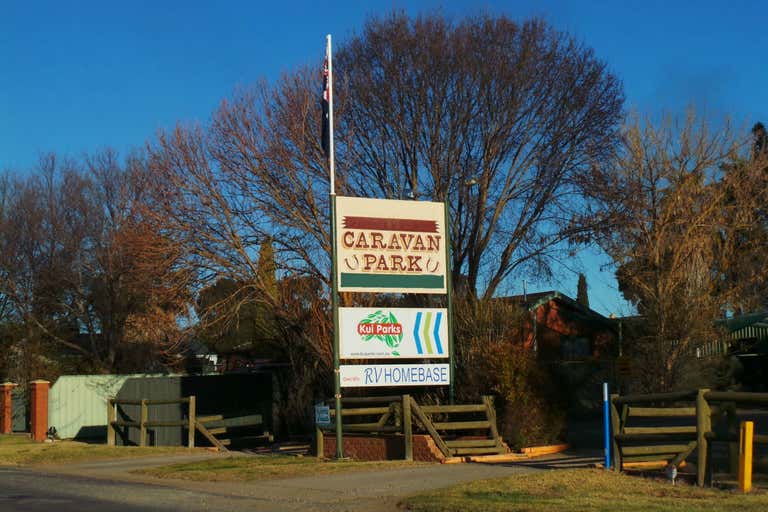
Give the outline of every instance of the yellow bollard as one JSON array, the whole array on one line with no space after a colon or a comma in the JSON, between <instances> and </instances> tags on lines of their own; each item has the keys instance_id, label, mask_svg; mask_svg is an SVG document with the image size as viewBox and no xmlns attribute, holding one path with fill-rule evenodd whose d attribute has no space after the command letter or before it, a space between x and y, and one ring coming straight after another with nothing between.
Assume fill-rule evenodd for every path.
<instances>
[{"instance_id":1,"label":"yellow bollard","mask_svg":"<svg viewBox=\"0 0 768 512\"><path fill-rule=\"evenodd\" d=\"M739 457L738 476L739 490L745 493L750 492L752 485L753 440L754 426L753 421L746 421L741 423L740 430L740 442Z\"/></svg>"}]
</instances>

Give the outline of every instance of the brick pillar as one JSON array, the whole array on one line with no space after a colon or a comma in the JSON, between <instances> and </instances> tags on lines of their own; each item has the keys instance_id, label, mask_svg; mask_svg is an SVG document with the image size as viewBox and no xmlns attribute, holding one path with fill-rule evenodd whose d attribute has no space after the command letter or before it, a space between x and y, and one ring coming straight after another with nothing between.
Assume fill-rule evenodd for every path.
<instances>
[{"instance_id":1,"label":"brick pillar","mask_svg":"<svg viewBox=\"0 0 768 512\"><path fill-rule=\"evenodd\" d=\"M12 433L12 399L11 392L13 388L17 386L16 384L9 382L0 384L0 433L4 434L8 434Z\"/></svg>"},{"instance_id":2,"label":"brick pillar","mask_svg":"<svg viewBox=\"0 0 768 512\"><path fill-rule=\"evenodd\" d=\"M38 441L43 441L47 438L48 422L48 394L50 382L45 380L35 380L30 383L30 418L32 439Z\"/></svg>"}]
</instances>

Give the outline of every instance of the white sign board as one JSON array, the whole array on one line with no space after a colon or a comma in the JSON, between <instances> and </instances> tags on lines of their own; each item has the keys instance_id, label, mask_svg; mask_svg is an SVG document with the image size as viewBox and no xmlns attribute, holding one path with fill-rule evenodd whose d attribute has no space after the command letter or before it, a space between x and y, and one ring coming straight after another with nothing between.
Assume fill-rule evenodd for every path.
<instances>
[{"instance_id":1,"label":"white sign board","mask_svg":"<svg viewBox=\"0 0 768 512\"><path fill-rule=\"evenodd\" d=\"M446 258L445 211L443 203L416 201L387 200L349 197L336 197L336 241L338 268L337 283L340 292L422 293L446 294Z\"/></svg>"},{"instance_id":2,"label":"white sign board","mask_svg":"<svg viewBox=\"0 0 768 512\"><path fill-rule=\"evenodd\" d=\"M340 358L345 359L423 358L449 358L448 341L448 323L447 310L442 308L353 308L341 307L339 311L340 337Z\"/></svg>"},{"instance_id":3,"label":"white sign board","mask_svg":"<svg viewBox=\"0 0 768 512\"><path fill-rule=\"evenodd\" d=\"M450 364L411 364L389 365L373 365L340 365L340 372L341 387L375 387L398 386L423 386L450 385Z\"/></svg>"}]
</instances>

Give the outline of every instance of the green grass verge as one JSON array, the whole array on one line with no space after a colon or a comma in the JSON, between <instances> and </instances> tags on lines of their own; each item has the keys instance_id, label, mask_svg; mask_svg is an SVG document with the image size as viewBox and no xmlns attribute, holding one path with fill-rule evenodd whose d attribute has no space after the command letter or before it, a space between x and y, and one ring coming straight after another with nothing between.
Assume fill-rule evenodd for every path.
<instances>
[{"instance_id":1,"label":"green grass verge","mask_svg":"<svg viewBox=\"0 0 768 512\"><path fill-rule=\"evenodd\" d=\"M136 473L161 478L207 481L241 481L284 478L356 471L388 470L427 464L416 462L394 461L367 462L359 461L320 461L313 457L302 457L279 455L235 457L191 463L183 463L134 471Z\"/></svg>"},{"instance_id":2,"label":"green grass verge","mask_svg":"<svg viewBox=\"0 0 768 512\"><path fill-rule=\"evenodd\" d=\"M503 479L478 481L436 491L406 499L400 504L403 509L415 512L445 512L449 511L484 512L495 511L614 512L710 512L720 511L761 512L768 510L768 493L758 490L746 495L737 492L714 489L702 489L679 481L675 487L666 480L625 475L599 470L558 470L516 476Z\"/></svg>"},{"instance_id":3,"label":"green grass verge","mask_svg":"<svg viewBox=\"0 0 768 512\"><path fill-rule=\"evenodd\" d=\"M132 457L155 456L170 454L186 454L199 452L203 453L204 449L191 450L179 447L113 447L69 441L58 441L51 443L36 442L24 436L0 435L0 466L42 464L61 464L103 459Z\"/></svg>"}]
</instances>

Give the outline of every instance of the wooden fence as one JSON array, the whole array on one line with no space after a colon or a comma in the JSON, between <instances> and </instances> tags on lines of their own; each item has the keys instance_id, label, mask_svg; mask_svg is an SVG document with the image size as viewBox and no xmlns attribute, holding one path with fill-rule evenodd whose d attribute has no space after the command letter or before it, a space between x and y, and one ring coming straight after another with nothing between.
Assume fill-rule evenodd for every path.
<instances>
[{"instance_id":1,"label":"wooden fence","mask_svg":"<svg viewBox=\"0 0 768 512\"><path fill-rule=\"evenodd\" d=\"M387 434L395 434L402 435L406 460L413 460L412 438L414 429L427 433L444 456L481 455L506 453L508 449L502 440L497 429L495 409L491 397L483 397L481 404L449 405L419 405L410 395L350 398L342 398L342 431L346 433ZM335 432L335 410L331 407L331 423L327 425L317 425L316 430L316 453L320 456L324 454L323 445L324 430ZM471 439L465 438L467 433L472 434Z\"/></svg>"},{"instance_id":2,"label":"wooden fence","mask_svg":"<svg viewBox=\"0 0 768 512\"><path fill-rule=\"evenodd\" d=\"M738 411L768 409L768 393L722 392L702 389L690 391L643 395L611 396L611 417L613 452L613 466L618 470L641 466L674 464L679 465L696 452L697 456L697 483L700 487L712 481L713 468L712 459L712 444L716 442L728 443L731 473L735 471L738 454ZM755 443L768 444L768 435L755 435ZM765 429L768 425L761 425Z\"/></svg>"},{"instance_id":3,"label":"wooden fence","mask_svg":"<svg viewBox=\"0 0 768 512\"><path fill-rule=\"evenodd\" d=\"M222 415L196 416L196 396L190 396L174 400L151 400L147 399L133 400L120 400L113 398L108 399L107 445L115 446L117 432L122 428L121 436L125 440L129 439L127 429L132 427L139 429L139 446L146 446L148 429L159 427L186 427L188 432L187 444L189 448L194 448L196 430L215 447L221 451L226 451L231 442L230 438L221 438L224 434L228 436L239 429L263 425L263 418L261 414L250 414L226 418ZM149 420L149 407L153 406L175 404L188 404L187 416L175 421L157 421ZM122 405L140 406L140 418L136 420L131 418L118 407ZM273 436L265 431L259 438L272 442Z\"/></svg>"},{"instance_id":4,"label":"wooden fence","mask_svg":"<svg viewBox=\"0 0 768 512\"><path fill-rule=\"evenodd\" d=\"M147 446L147 429L158 427L188 427L188 447L193 449L195 440L195 430L196 420L195 416L196 402L195 395L174 400L150 400L146 399L134 400L120 400L113 398L108 398L107 444L115 447L117 429L123 426L126 431L121 437L127 440L127 429L131 427L138 428L140 433L139 438L139 446ZM159 405L172 405L175 404L188 404L188 418L175 421L149 421L149 407ZM127 405L140 406L140 417L138 421L123 414L118 419L119 405Z\"/></svg>"}]
</instances>

